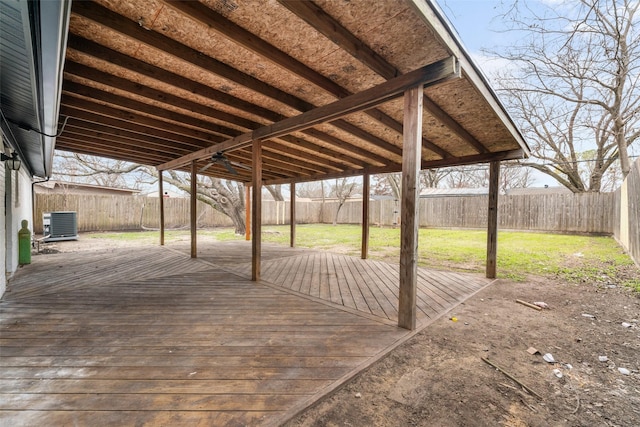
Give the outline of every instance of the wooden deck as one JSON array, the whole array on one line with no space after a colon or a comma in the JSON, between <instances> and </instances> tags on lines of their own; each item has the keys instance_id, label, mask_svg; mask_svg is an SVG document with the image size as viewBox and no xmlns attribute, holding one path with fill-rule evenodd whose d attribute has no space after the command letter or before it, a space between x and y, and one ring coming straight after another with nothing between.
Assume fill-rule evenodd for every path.
<instances>
[{"instance_id":1,"label":"wooden deck","mask_svg":"<svg viewBox=\"0 0 640 427\"><path fill-rule=\"evenodd\" d=\"M262 263L262 281L302 295L313 297L327 303L368 314L381 321L388 320L390 324L396 325L398 312L399 278L398 265L325 252L269 246ZM438 316L488 284L490 280L477 275L423 269L419 269L418 276L417 308L418 324L423 323ZM250 277L251 268L249 243L229 245L221 252L214 244L199 250L199 257L244 277ZM186 253L186 248L180 249Z\"/></svg>"},{"instance_id":2,"label":"wooden deck","mask_svg":"<svg viewBox=\"0 0 640 427\"><path fill-rule=\"evenodd\" d=\"M201 247L198 260L189 259L183 247L158 248L34 256L33 264L20 270L0 303L0 425L22 426L93 425L275 425L338 386L411 335L394 325L394 269L386 264L327 254L268 246L264 246L263 281L257 284L247 280L250 249L245 242ZM421 276L421 322L441 314L489 282L474 276L422 271Z\"/></svg>"}]
</instances>

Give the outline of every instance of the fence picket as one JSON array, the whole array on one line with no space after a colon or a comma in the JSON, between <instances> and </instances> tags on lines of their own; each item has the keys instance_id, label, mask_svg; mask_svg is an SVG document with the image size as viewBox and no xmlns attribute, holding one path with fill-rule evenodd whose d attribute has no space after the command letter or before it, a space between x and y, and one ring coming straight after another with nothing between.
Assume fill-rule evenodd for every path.
<instances>
[{"instance_id":1,"label":"fence picket","mask_svg":"<svg viewBox=\"0 0 640 427\"><path fill-rule=\"evenodd\" d=\"M616 193L588 193L584 194L534 195L501 196L499 200L499 226L503 229L579 233L613 234L616 217ZM159 228L158 199L132 196L56 194L36 194L35 233L42 233L42 212L71 210L78 212L78 230L83 232L90 231L118 231ZM420 200L419 221L421 227L474 228L485 228L487 220L487 196L424 198ZM297 223L332 223L338 203L334 201L306 201L298 201L296 207ZM167 198L165 202L165 221L167 229L184 227L189 224L189 198ZM370 224L381 226L393 226L400 216L399 205L392 200L371 201ZM263 225L289 224L289 202L264 201L263 206ZM230 219L204 203L198 202L198 227L232 226ZM338 216L338 223L359 224L361 220L361 200L349 200L343 206ZM638 184L633 182L631 190L637 191Z\"/></svg>"}]
</instances>

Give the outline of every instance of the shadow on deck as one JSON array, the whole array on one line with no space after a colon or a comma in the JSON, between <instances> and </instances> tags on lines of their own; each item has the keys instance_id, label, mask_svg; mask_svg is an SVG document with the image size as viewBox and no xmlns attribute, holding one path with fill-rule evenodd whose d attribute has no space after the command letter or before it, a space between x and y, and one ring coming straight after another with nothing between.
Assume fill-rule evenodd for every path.
<instances>
[{"instance_id":1,"label":"shadow on deck","mask_svg":"<svg viewBox=\"0 0 640 427\"><path fill-rule=\"evenodd\" d=\"M0 425L276 425L331 391L413 335L395 326L397 311L397 266L339 255L264 245L261 283L249 281L250 247L247 242L201 245L198 259L189 259L183 246L35 256L33 264L20 270L0 303ZM477 276L420 270L419 319L423 326L490 282Z\"/></svg>"}]
</instances>

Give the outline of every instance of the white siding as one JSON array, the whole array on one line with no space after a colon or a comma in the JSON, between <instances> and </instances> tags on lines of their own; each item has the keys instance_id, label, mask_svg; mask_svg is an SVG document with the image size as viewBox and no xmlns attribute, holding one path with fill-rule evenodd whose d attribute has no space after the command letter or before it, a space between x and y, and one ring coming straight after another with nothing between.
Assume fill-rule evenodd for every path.
<instances>
[{"instance_id":1,"label":"white siding","mask_svg":"<svg viewBox=\"0 0 640 427\"><path fill-rule=\"evenodd\" d=\"M3 295L6 289L7 279L11 277L18 267L18 232L21 227L21 221L25 219L29 221L29 230L33 229L31 186L31 181L30 177L23 168L18 172L6 170L6 164L0 166L2 177L0 187L5 202L5 208L0 216L0 226L3 231L0 241L0 255L5 263L4 273L0 279L0 296Z\"/></svg>"}]
</instances>

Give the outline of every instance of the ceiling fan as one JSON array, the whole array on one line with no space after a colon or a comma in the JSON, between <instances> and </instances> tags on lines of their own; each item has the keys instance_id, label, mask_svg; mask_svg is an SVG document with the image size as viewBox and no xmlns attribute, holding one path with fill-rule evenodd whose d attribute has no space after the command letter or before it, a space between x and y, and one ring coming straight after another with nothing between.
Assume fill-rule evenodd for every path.
<instances>
[{"instance_id":1,"label":"ceiling fan","mask_svg":"<svg viewBox=\"0 0 640 427\"><path fill-rule=\"evenodd\" d=\"M237 170L234 168L238 168L251 171L251 167L240 163L231 161L225 156L223 152L217 152L212 155L210 162L201 169L200 168L200 172L204 172L210 167L216 164L220 164L230 173L234 175L238 174Z\"/></svg>"}]
</instances>

